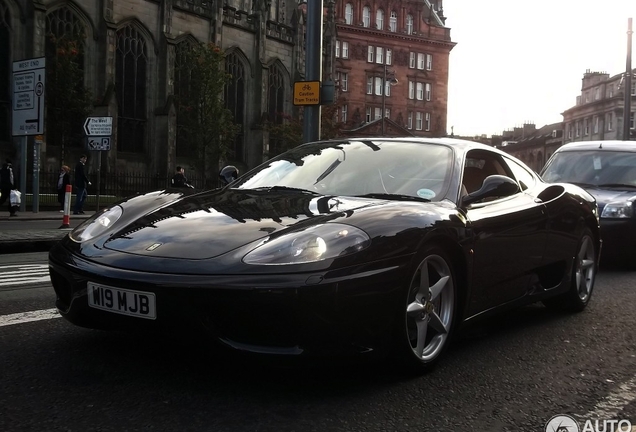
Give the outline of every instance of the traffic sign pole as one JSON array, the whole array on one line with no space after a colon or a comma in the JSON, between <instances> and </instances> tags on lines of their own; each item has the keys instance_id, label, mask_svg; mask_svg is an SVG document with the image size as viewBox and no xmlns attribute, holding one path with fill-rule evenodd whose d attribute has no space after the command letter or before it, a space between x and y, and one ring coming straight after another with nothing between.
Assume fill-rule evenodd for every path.
<instances>
[{"instance_id":1,"label":"traffic sign pole","mask_svg":"<svg viewBox=\"0 0 636 432\"><path fill-rule=\"evenodd\" d=\"M110 144L112 132L112 117L87 117L84 124L84 129L87 139L86 145L88 150L97 151L97 172L96 189L96 211L99 211L100 203L101 179L102 151L106 151L110 150Z\"/></svg>"}]
</instances>

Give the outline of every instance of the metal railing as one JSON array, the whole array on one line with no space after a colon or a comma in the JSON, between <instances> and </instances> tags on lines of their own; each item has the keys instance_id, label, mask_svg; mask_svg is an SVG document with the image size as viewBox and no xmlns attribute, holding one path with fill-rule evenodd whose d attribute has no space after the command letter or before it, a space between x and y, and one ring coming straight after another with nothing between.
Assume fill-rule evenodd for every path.
<instances>
[{"instance_id":1,"label":"metal railing","mask_svg":"<svg viewBox=\"0 0 636 432\"><path fill-rule=\"evenodd\" d=\"M138 172L128 172L124 173L101 173L99 181L100 208L114 201L139 194L167 188L170 184L171 176ZM57 195L57 185L59 177L59 171L39 171L39 206L44 210L59 207ZM88 196L85 209L93 210L96 202L98 180L95 173L90 173L89 177L92 185L87 188ZM203 190L205 185L202 177L188 175L188 182L194 186L196 190ZM27 176L27 203L31 203L33 190L33 173L29 172ZM73 184L73 176L71 172L71 184ZM75 188L73 188L73 196L75 193Z\"/></svg>"}]
</instances>

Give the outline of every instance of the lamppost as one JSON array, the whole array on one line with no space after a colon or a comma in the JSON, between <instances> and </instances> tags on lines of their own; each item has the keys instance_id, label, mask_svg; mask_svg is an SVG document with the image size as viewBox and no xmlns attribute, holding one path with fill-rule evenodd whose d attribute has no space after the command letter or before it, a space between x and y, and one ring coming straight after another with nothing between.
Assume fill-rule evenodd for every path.
<instances>
[{"instance_id":1,"label":"lamppost","mask_svg":"<svg viewBox=\"0 0 636 432\"><path fill-rule=\"evenodd\" d=\"M397 85L398 81L395 75L395 71L387 71L387 65L385 62L383 72L384 72L382 86L383 84L382 93L382 110L381 135L384 136L385 132L386 103L387 83L391 86ZM387 73L389 73L390 78L387 82Z\"/></svg>"}]
</instances>

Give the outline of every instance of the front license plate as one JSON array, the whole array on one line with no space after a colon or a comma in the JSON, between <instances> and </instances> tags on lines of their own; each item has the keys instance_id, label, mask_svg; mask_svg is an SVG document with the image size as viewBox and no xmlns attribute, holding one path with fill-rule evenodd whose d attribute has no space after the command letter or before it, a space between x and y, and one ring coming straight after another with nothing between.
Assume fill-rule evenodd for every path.
<instances>
[{"instance_id":1,"label":"front license plate","mask_svg":"<svg viewBox=\"0 0 636 432\"><path fill-rule=\"evenodd\" d=\"M88 282L87 287L88 303L90 307L115 313L147 319L156 319L156 309L155 294L153 293L122 289L104 285Z\"/></svg>"}]
</instances>

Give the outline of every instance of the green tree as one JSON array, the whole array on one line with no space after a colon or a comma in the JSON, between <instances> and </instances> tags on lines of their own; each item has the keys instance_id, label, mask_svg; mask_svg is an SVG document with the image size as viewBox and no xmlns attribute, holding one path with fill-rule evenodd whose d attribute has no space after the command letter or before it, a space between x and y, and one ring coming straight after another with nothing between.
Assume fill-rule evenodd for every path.
<instances>
[{"instance_id":1,"label":"green tree","mask_svg":"<svg viewBox=\"0 0 636 432\"><path fill-rule=\"evenodd\" d=\"M239 128L233 121L232 113L226 108L222 97L224 87L231 77L225 70L225 56L223 51L212 43L194 45L185 53L186 59L179 67L178 74L181 80L178 93L174 95L180 124L187 138L178 144L187 146L183 153L195 156L194 168L204 177L206 187L216 186L219 163L232 155L233 143Z\"/></svg>"},{"instance_id":2,"label":"green tree","mask_svg":"<svg viewBox=\"0 0 636 432\"><path fill-rule=\"evenodd\" d=\"M303 143L303 131L304 127L302 118L297 118L285 114L281 114L281 123L267 122L265 126L269 133L270 141L277 141L278 145L276 146L277 152L270 152L269 157L272 157ZM331 105L326 105L321 107L321 140L326 140L340 137L341 132L345 125L337 116L340 108L344 104L344 99L340 99Z\"/></svg>"},{"instance_id":3,"label":"green tree","mask_svg":"<svg viewBox=\"0 0 636 432\"><path fill-rule=\"evenodd\" d=\"M58 38L49 34L47 45L46 100L47 105L46 132L48 143L61 146L61 164L64 164L69 146L81 147L83 143L83 123L92 110L92 93L84 86L83 55L83 42L84 38L80 35L68 35Z\"/></svg>"}]
</instances>

